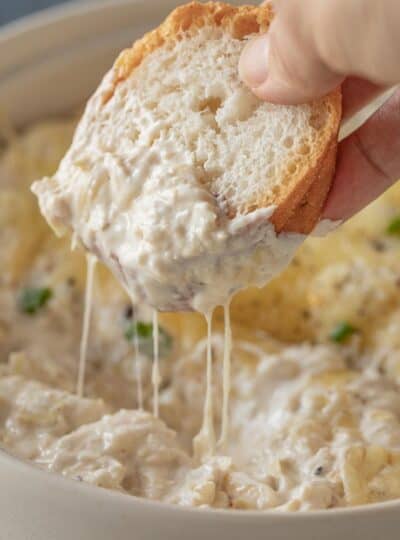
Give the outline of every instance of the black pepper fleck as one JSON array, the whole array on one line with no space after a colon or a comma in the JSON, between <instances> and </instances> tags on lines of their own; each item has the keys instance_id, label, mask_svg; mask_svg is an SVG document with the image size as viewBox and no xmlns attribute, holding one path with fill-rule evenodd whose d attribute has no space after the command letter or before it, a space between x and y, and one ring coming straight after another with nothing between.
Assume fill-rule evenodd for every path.
<instances>
[{"instance_id":1,"label":"black pepper fleck","mask_svg":"<svg viewBox=\"0 0 400 540\"><path fill-rule=\"evenodd\" d=\"M323 466L319 466L319 468L318 466L314 473L316 476L320 476L323 475L324 471L324 470Z\"/></svg>"},{"instance_id":2,"label":"black pepper fleck","mask_svg":"<svg viewBox=\"0 0 400 540\"><path fill-rule=\"evenodd\" d=\"M385 243L381 240L377 239L372 239L370 242L371 247L377 252L380 253L385 252L387 248L386 247Z\"/></svg>"},{"instance_id":3,"label":"black pepper fleck","mask_svg":"<svg viewBox=\"0 0 400 540\"><path fill-rule=\"evenodd\" d=\"M132 306L130 305L125 307L124 316L126 319L132 319L134 311Z\"/></svg>"},{"instance_id":4,"label":"black pepper fleck","mask_svg":"<svg viewBox=\"0 0 400 540\"><path fill-rule=\"evenodd\" d=\"M92 361L91 365L94 370L94 371L99 372L102 368L102 362L99 360L94 360L96 361Z\"/></svg>"}]
</instances>

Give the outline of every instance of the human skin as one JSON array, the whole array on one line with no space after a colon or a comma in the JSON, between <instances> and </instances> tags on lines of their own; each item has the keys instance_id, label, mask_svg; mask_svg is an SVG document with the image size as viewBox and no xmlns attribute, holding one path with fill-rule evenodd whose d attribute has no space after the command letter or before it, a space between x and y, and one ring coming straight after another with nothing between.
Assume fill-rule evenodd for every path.
<instances>
[{"instance_id":1,"label":"human skin","mask_svg":"<svg viewBox=\"0 0 400 540\"><path fill-rule=\"evenodd\" d=\"M241 78L259 98L273 103L294 104L307 102L326 94L341 84L343 89L344 118L348 118L385 90L400 83L400 0L274 0L276 16L267 35L259 37L248 44L243 53L239 67ZM346 220L370 203L400 178L400 90L396 90L389 100L358 130L340 143L335 179L322 217L334 220Z\"/></svg>"}]
</instances>

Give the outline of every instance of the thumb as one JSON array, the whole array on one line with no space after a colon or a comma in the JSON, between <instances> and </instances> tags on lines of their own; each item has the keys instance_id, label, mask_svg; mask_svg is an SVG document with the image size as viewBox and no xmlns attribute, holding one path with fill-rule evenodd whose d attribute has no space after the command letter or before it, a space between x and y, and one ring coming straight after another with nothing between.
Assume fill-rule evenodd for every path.
<instances>
[{"instance_id":1,"label":"thumb","mask_svg":"<svg viewBox=\"0 0 400 540\"><path fill-rule=\"evenodd\" d=\"M273 23L268 34L263 35L254 39L247 44L242 54L239 65L239 73L242 80L260 98L267 101L289 105L307 102L325 95L331 91L343 82L344 77L335 73L327 68L318 58L312 54L312 48L306 54L297 47L294 39L286 32L279 32L280 25L278 21Z\"/></svg>"},{"instance_id":2,"label":"thumb","mask_svg":"<svg viewBox=\"0 0 400 540\"><path fill-rule=\"evenodd\" d=\"M399 22L400 18L400 0L274 0L276 15L267 34L252 41L244 48L239 67L241 78L261 99L288 104L294 104L318 98L332 90L348 76L356 76L380 85L390 86L400 82L400 66L399 62L400 46Z\"/></svg>"}]
</instances>

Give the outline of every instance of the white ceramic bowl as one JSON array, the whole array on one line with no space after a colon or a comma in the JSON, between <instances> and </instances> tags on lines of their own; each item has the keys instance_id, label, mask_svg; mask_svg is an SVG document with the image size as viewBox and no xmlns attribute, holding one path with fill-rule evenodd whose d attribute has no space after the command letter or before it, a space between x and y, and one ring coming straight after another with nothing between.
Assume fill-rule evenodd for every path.
<instances>
[{"instance_id":1,"label":"white ceramic bowl","mask_svg":"<svg viewBox=\"0 0 400 540\"><path fill-rule=\"evenodd\" d=\"M299 514L216 511L187 509L150 502L88 486L47 473L0 452L0 540L198 540L219 538L217 540L351 540L359 537L365 540L398 540L400 533L400 502L394 502L355 509L326 511ZM120 49L129 44L146 30L156 25L178 2L174 0L110 0L102 2L72 3L65 7L48 10L8 26L0 32L0 108L6 109L15 124L21 126L42 118L62 114L81 104L94 88Z\"/></svg>"}]
</instances>

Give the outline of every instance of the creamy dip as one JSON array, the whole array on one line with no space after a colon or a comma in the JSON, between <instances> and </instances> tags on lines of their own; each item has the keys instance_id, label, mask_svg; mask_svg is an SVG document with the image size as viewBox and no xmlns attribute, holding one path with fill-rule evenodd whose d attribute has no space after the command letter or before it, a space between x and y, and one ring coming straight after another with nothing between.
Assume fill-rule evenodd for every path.
<instances>
[{"instance_id":1,"label":"creamy dip","mask_svg":"<svg viewBox=\"0 0 400 540\"><path fill-rule=\"evenodd\" d=\"M95 94L89 101L69 149L55 175L33 184L33 191L38 197L42 214L58 234L73 234L73 246L80 242L92 256L88 265L87 289L78 381L78 395L83 396L87 347L89 335L94 257L98 257L112 270L134 303L143 303L153 305L153 364L152 368L153 414L159 418L159 390L162 384L158 346L158 311L196 310L204 315L208 324L207 373L203 426L195 442L195 453L200 458L214 455L217 443L213 420L211 335L213 310L218 306L225 306L229 326L229 306L232 295L249 286L263 286L287 266L305 237L299 234L277 234L270 219L277 208L272 206L230 215L229 202L222 193L215 193L206 180L211 164L199 161L199 149L211 138L208 130L202 137L186 124L179 115L192 113L199 133L210 125L208 112L194 107L193 96L183 95L178 112L163 102L163 95L169 93L169 82L159 98L164 104L158 109L138 84L148 63L155 62L152 54L129 79L116 88L113 99L104 104L104 98L113 82L114 70L107 74ZM218 124L219 138L226 141L234 137L231 126L240 122L232 117L235 98L263 121L267 106L257 99L233 76L237 68L234 62L229 73L221 74L219 105L214 122ZM224 364L224 415L220 446L226 444L229 424L230 344L228 331ZM313 107L305 106L296 111L296 120L310 118ZM193 37L196 51L192 60L196 66L204 43ZM203 94L212 100L208 87L199 89L199 102ZM282 123L285 112L278 106L274 114ZM270 152L280 146L285 159L286 146L275 142ZM242 44L238 40L235 45L237 53ZM203 155L210 153L211 149L202 148ZM244 174L242 165L236 174ZM169 54L158 50L155 55Z\"/></svg>"},{"instance_id":2,"label":"creamy dip","mask_svg":"<svg viewBox=\"0 0 400 540\"><path fill-rule=\"evenodd\" d=\"M67 477L131 495L189 506L246 509L311 510L371 503L400 498L400 341L397 333L400 310L399 266L400 244L396 236L387 232L400 210L398 187L356 220L326 240L308 240L284 275L264 289L244 291L231 305L233 340L230 390L224 376L230 334L223 331L224 314L217 311L213 321L214 333L208 342L203 320L194 314L160 316L160 334L167 331L173 342L168 350L159 349L159 419L153 415L152 361L155 345L130 338L126 330L135 321L152 322L152 311L134 305L105 270L99 266L93 284L93 305L87 352L85 398L76 394L84 300L86 257L79 251L70 252L70 241L55 240L44 224L28 187L35 178L52 174L69 142L73 123L57 122L32 128L1 155L0 167L2 186L0 205L2 275L0 279L0 444L7 451ZM213 405L215 455L194 451L192 439L204 430L203 416L206 376L213 382L208 399ZM40 297L34 313L26 312L30 305L21 303L21 293L33 289L52 292ZM225 437L223 429L229 393L230 437Z\"/></svg>"},{"instance_id":3,"label":"creamy dip","mask_svg":"<svg viewBox=\"0 0 400 540\"><path fill-rule=\"evenodd\" d=\"M212 175L206 157L216 153L220 164L224 154L222 140L229 140L236 151L243 146L244 154L249 151L232 118L233 110L247 103L260 123L268 122L268 110L236 80L237 63L233 62L228 74L223 74L215 96L220 95L221 107L216 116L221 136L215 143L216 148L207 147L198 133L205 132L204 139L211 142L218 135L210 129L211 120L207 111L194 111L194 97L188 89L178 110L171 104L180 98L174 92L174 79L166 81L162 95L150 96L137 84L150 62L156 62L156 56L166 54L159 50L143 63L129 80L118 86L112 99L104 105L104 96L113 84L114 70L108 73L89 102L80 121L71 146L54 175L34 184L33 190L38 197L43 214L58 234L73 231L76 239L106 264L118 278L135 302L143 302L163 311L196 310L206 315L218 305L224 305L235 292L251 285L262 286L285 268L304 239L303 235L287 234L277 235L269 220L275 210L273 206L228 217L227 204L206 184L205 175ZM306 106L295 112L304 123L312 115L312 107ZM279 125L286 123L285 108L277 108L273 117ZM281 162L286 160L286 147L270 140L272 150L282 151ZM212 50L212 42L203 39L197 45L198 55L205 46ZM182 115L190 111L195 125L189 124ZM234 45L237 56L243 45L238 39ZM160 111L151 105L152 100L160 101ZM210 90L207 84L198 91L206 94ZM187 87L189 82L179 81L179 86Z\"/></svg>"}]
</instances>

